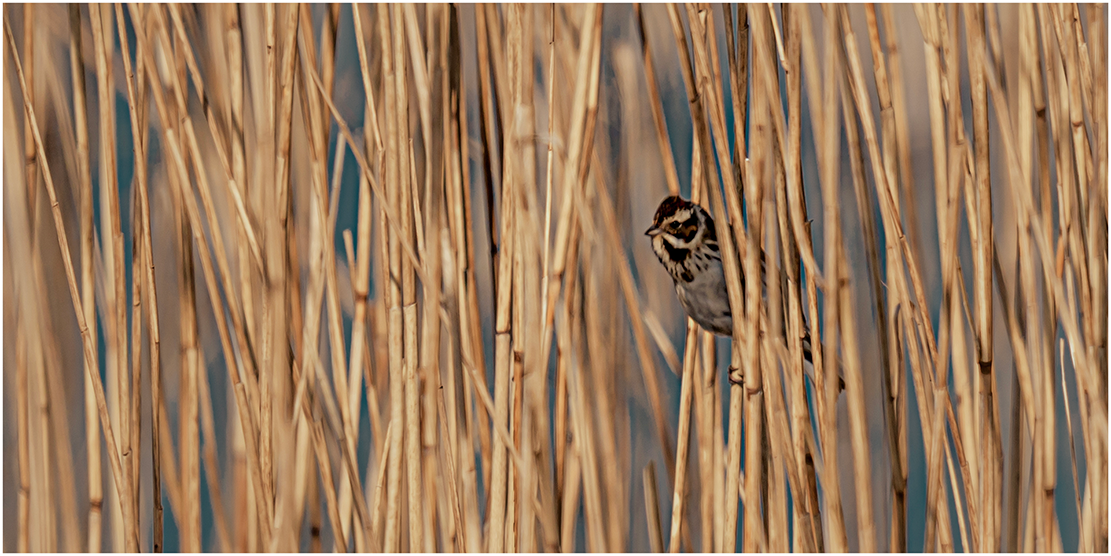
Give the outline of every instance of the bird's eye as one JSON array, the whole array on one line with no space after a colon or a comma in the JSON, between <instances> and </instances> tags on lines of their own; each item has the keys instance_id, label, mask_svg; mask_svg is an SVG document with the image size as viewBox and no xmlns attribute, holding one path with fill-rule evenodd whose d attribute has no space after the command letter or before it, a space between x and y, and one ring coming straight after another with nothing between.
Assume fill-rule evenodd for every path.
<instances>
[{"instance_id":1,"label":"bird's eye","mask_svg":"<svg viewBox=\"0 0 1111 556\"><path fill-rule=\"evenodd\" d=\"M669 222L667 226L669 230L677 230L679 226L679 222L672 220L674 221Z\"/></svg>"}]
</instances>

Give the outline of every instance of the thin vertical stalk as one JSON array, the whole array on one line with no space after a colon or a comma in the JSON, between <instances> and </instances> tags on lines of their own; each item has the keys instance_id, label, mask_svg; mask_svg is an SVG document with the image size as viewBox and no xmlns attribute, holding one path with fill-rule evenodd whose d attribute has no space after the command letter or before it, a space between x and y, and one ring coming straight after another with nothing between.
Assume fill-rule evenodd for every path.
<instances>
[{"instance_id":1,"label":"thin vertical stalk","mask_svg":"<svg viewBox=\"0 0 1111 556\"><path fill-rule=\"evenodd\" d=\"M89 508L87 522L88 539L87 550L98 553L101 549L101 529L103 492L101 469L101 447L97 422L97 404L90 376L100 371L95 367L97 343L95 296L93 209L91 176L88 143L88 129L86 108L84 60L82 48L80 8L74 4L69 7L70 25L70 65L72 80L75 136L78 179L81 247L81 294L84 320L89 324L88 332L93 345L93 366L86 369L84 382L85 387L86 457L88 469Z\"/></svg>"},{"instance_id":2,"label":"thin vertical stalk","mask_svg":"<svg viewBox=\"0 0 1111 556\"><path fill-rule=\"evenodd\" d=\"M739 5L737 27L734 32L730 7L725 10L726 31L732 104L734 119L734 145L732 171L737 188L744 186L747 150L745 138L748 120L749 44L748 9ZM743 388L731 387L730 392L730 403L727 447L725 457L728 462L725 481L725 492L728 497L725 503L724 527L721 533L721 551L735 552L738 505L738 497L733 494L739 492L741 476L741 456L740 447L744 397ZM740 354L734 341L730 370L740 369ZM738 196L734 194L727 197L730 203L729 212L740 216L740 204L732 205ZM731 298L730 307L738 307ZM740 321L735 318L734 327Z\"/></svg>"},{"instance_id":3,"label":"thin vertical stalk","mask_svg":"<svg viewBox=\"0 0 1111 556\"><path fill-rule=\"evenodd\" d=\"M402 363L404 345L402 323L401 263L398 242L398 230L388 236L389 251L389 347L390 426L395 433L391 439L388 462L387 505L383 550L395 552L400 550L400 495L402 446L404 438L404 381ZM378 25L381 38L386 114L397 114L397 88L390 86L396 79L393 51L393 39L389 29L390 15L388 6L380 5L378 9ZM396 115L392 120L387 117L385 165L386 182L389 186L387 204L396 212L401 205L398 193L400 149L396 127L397 121Z\"/></svg>"},{"instance_id":4,"label":"thin vertical stalk","mask_svg":"<svg viewBox=\"0 0 1111 556\"><path fill-rule=\"evenodd\" d=\"M17 335L16 356L16 426L18 466L17 523L17 550L27 553L30 549L30 504L32 493L31 477L29 415L29 403L30 391L26 355L26 334L19 326Z\"/></svg>"},{"instance_id":5,"label":"thin vertical stalk","mask_svg":"<svg viewBox=\"0 0 1111 556\"><path fill-rule=\"evenodd\" d=\"M676 473L675 486L673 490L672 515L668 548L669 553L679 553L684 507L683 503L686 496L685 485L690 433L691 402L694 384L697 380L698 369L696 363L698 351L698 328L691 320L687 328L686 346L681 384L676 462Z\"/></svg>"},{"instance_id":6,"label":"thin vertical stalk","mask_svg":"<svg viewBox=\"0 0 1111 556\"><path fill-rule=\"evenodd\" d=\"M35 93L35 37L36 33L35 18L36 5L31 4L24 4L22 22L23 26L22 39L23 47L22 56L28 89L28 97L34 103ZM24 164L25 186L27 190L27 208L32 217L30 232L32 238L36 235L35 216L37 212L36 200L37 186L37 170L35 146L33 142L27 140L31 135L30 120L24 119L23 135L24 139ZM14 48L13 55L17 55Z\"/></svg>"},{"instance_id":7,"label":"thin vertical stalk","mask_svg":"<svg viewBox=\"0 0 1111 556\"><path fill-rule=\"evenodd\" d=\"M512 334L510 319L512 292L515 217L517 213L516 204L516 193L512 184L505 186L503 181L500 212L501 228L499 235L501 239L498 249L496 293L495 353L494 412L495 428L508 422L510 395L510 368L512 364L511 342ZM494 438L490 494L489 534L487 549L491 552L501 552L505 550L504 527L506 515L507 467L507 444L499 438Z\"/></svg>"},{"instance_id":8,"label":"thin vertical stalk","mask_svg":"<svg viewBox=\"0 0 1111 556\"><path fill-rule=\"evenodd\" d=\"M401 261L402 308L404 323L404 379L405 427L404 432L409 521L409 550L418 550L423 544L422 501L422 489L420 471L419 445L420 441L417 370L418 359L417 342L417 317L416 294L414 279L414 264L408 257ZM397 187L400 195L396 206L400 211L400 238L410 239L413 234L413 216L410 212L417 185L411 178L408 94L408 72L405 55L407 49L403 23L403 15L399 6L391 15L396 96L396 109L393 113L397 121L395 129L398 149L394 153L398 160Z\"/></svg>"},{"instance_id":9,"label":"thin vertical stalk","mask_svg":"<svg viewBox=\"0 0 1111 556\"><path fill-rule=\"evenodd\" d=\"M992 324L993 304L991 286L992 277L991 264L993 248L992 199L990 173L987 94L983 73L986 62L987 48L984 30L984 5L963 5L967 37L975 159L975 193L978 229L972 236L975 310L975 329L977 340L977 357L980 373L978 381L980 385L979 400L984 430L980 435L987 450L979 476L981 501L978 506L982 510L979 548L986 551L998 550L1002 508L1001 503L1002 449L994 395L995 387Z\"/></svg>"},{"instance_id":10,"label":"thin vertical stalk","mask_svg":"<svg viewBox=\"0 0 1111 556\"><path fill-rule=\"evenodd\" d=\"M771 517L766 487L769 476L766 466L766 435L771 432L766 422L765 398L768 393L779 396L779 390L768 388L770 375L766 374L760 358L761 298L763 293L761 287L745 288L745 370L744 383L746 396L745 413L745 486L744 543L746 551L768 550L768 522ZM775 163L768 148L772 141L768 110L770 102L764 97L766 104L760 104L760 96L752 95L757 102L751 122L752 152L744 183L749 249L743 254L745 276L760 276L765 219L763 184L767 184L774 175ZM778 78L770 48L772 41L766 10L751 4L746 7L753 30L753 90L771 90L773 80ZM764 516L759 512L764 505Z\"/></svg>"}]
</instances>

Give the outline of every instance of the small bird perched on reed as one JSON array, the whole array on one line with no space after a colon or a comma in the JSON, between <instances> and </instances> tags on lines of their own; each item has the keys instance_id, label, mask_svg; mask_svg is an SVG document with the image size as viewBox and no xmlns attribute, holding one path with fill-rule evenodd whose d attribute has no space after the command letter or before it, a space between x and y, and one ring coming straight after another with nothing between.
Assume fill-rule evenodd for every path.
<instances>
[{"instance_id":1,"label":"small bird perched on reed","mask_svg":"<svg viewBox=\"0 0 1111 556\"><path fill-rule=\"evenodd\" d=\"M733 323L715 224L709 213L700 206L676 196L669 196L662 201L656 210L652 225L645 233L651 240L653 251L673 279L679 300L689 317L703 328L719 336L732 337ZM812 365L813 358L809 327L803 322L803 358ZM766 286L766 275L763 270L763 257L761 257L761 284ZM741 286L746 287L747 282L742 269Z\"/></svg>"}]
</instances>

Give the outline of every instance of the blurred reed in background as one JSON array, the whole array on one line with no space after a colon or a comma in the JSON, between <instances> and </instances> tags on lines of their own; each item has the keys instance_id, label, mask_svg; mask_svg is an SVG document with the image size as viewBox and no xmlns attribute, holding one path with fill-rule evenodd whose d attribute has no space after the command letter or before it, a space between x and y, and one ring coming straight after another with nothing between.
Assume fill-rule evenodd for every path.
<instances>
[{"instance_id":1,"label":"blurred reed in background","mask_svg":"<svg viewBox=\"0 0 1111 556\"><path fill-rule=\"evenodd\" d=\"M561 551L908 551L1107 551L1107 5L426 5L116 5L7 5L4 10L4 549L23 551ZM711 209L722 237L737 337L719 341L687 322L641 231L667 193L689 196ZM814 381L804 380L801 340L804 319L817 346ZM770 277L767 293L740 289L740 273L754 277L763 251ZM743 373L743 385L725 380L727 366Z\"/></svg>"}]
</instances>

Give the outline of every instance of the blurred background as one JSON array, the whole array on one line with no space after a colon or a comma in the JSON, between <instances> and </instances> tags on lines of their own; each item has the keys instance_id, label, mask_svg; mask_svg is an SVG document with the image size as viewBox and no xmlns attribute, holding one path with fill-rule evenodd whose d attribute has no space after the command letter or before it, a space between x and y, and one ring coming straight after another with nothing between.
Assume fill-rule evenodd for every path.
<instances>
[{"instance_id":1,"label":"blurred background","mask_svg":"<svg viewBox=\"0 0 1111 556\"><path fill-rule=\"evenodd\" d=\"M800 551L836 547L839 527L850 550L1106 551L1107 6L978 6L981 29L970 37L967 8L923 6L757 8L760 27L734 5L666 5L388 6L311 5L6 5L4 9L4 549L41 551L150 550L180 551L463 550L651 551L666 548L673 532L676 453L689 337L700 337L699 361L718 370L694 375L680 547L704 551L747 547L746 532L761 530L761 548ZM686 198L720 184L733 163L719 158L711 180L699 153L682 58L708 35L716 44L714 79L694 70L723 108L726 152L733 153L741 129L752 161L772 160L772 132L751 125L774 103L799 127L799 173L817 267L828 271L829 227L837 225L852 317L838 325L855 329L855 344L866 467L861 467L848 391L820 418L813 383L805 382L807 420L782 431L769 404L768 437L816 426L809 491L822 503L817 535L804 540L798 472L777 448L767 448L761 524L726 525L731 425L728 339L690 335L670 279L643 235L659 202L675 188ZM812 109L832 89L839 131L828 166ZM772 236L781 200L772 185L785 169L770 162L754 169ZM128 494L121 500L90 374L100 380ZM999 88L977 101L969 57L982 52ZM763 364L787 384L764 394L794 408L788 359L776 356ZM893 239L878 192L890 179L904 242ZM748 103L735 110L733 52L744 52ZM990 340L979 335L981 262L987 261ZM810 306L802 302L810 327L828 333L825 289ZM990 167L988 213L972 211L981 163ZM898 499L889 430L898 429L906 499ZM923 415L938 415L940 453L924 441ZM856 58L866 106L853 101L848 60ZM938 191L936 148L954 157L943 163L952 191ZM982 161L974 117L984 109L989 142ZM1027 197L1056 256L1043 255L1042 228L1028 226ZM983 341L991 348L991 374L975 373ZM883 146L883 161L865 145L867 124ZM994 229L994 251L979 242L985 218ZM790 99L791 72L801 72L801 103ZM869 468L870 500L860 499L860 470ZM850 358L849 347L825 345L826 357ZM923 373L935 373L934 393L919 392ZM940 43L923 31L932 22L945 30ZM951 254L959 284L942 279ZM845 47L828 57L833 27ZM78 301L90 334L83 340L75 309ZM773 539L782 514L789 540ZM794 32L802 39L801 59L789 47ZM829 522L833 505L843 513L843 525Z\"/></svg>"}]
</instances>

